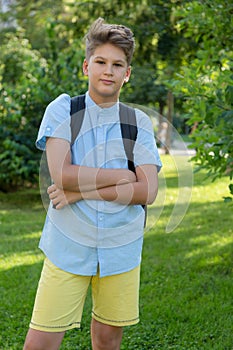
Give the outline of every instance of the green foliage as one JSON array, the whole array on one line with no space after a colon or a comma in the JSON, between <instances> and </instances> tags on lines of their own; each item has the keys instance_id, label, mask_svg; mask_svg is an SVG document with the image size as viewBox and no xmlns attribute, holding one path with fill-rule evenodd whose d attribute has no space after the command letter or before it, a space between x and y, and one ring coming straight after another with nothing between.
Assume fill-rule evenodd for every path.
<instances>
[{"instance_id":1,"label":"green foliage","mask_svg":"<svg viewBox=\"0 0 233 350\"><path fill-rule=\"evenodd\" d=\"M177 8L174 12L174 18L176 18L176 27L186 38L190 38L197 47L196 56L190 56L190 51L184 55L183 64L175 78L167 83L179 97L182 94L185 99L186 109L186 115L189 119L189 125L194 126L192 135L194 143L190 146L195 148L197 152L193 159L200 167L208 170L208 175L214 179L227 175L232 181L233 171L233 140L232 136L233 124L233 82L232 67L233 53L232 49L233 45L233 39L231 33L232 5L230 1L225 1L223 6L222 0L200 2L196 1L191 1Z\"/></svg>"},{"instance_id":2,"label":"green foliage","mask_svg":"<svg viewBox=\"0 0 233 350\"><path fill-rule=\"evenodd\" d=\"M213 179L227 175L232 179L233 173L233 140L232 136L233 124L233 111L231 108L231 103L233 103L233 99L230 101L226 99L226 92L232 87L228 85L224 90L220 92L222 97L221 101L218 96L215 100L207 100L205 103L205 108L202 114L203 120L200 121L197 129L193 134L194 141L193 146L197 149L197 153L193 160L197 161L202 166L209 170L208 175L212 176ZM194 118L190 118L190 122L193 122Z\"/></svg>"},{"instance_id":3,"label":"green foliage","mask_svg":"<svg viewBox=\"0 0 233 350\"><path fill-rule=\"evenodd\" d=\"M1 105L0 110L0 159L1 163L0 174L0 190L6 191L13 190L22 185L32 184L38 181L38 173L39 161L41 154L36 149L34 145L42 116L47 104L60 93L67 91L71 93L82 91L87 83L81 79L78 89L75 83L81 69L81 51L69 47L61 52L56 48L51 49L50 56L58 55L55 63L49 56L47 59L43 58L39 52L31 47L31 45L25 37L24 31L20 29L18 32L6 35L4 43L1 48L0 87L1 92L0 101ZM49 28L50 32L53 30Z\"/></svg>"},{"instance_id":4,"label":"green foliage","mask_svg":"<svg viewBox=\"0 0 233 350\"><path fill-rule=\"evenodd\" d=\"M36 50L31 50L29 42L23 37L23 33L19 32L17 36L12 34L7 35L7 40L1 48L0 90L1 94L0 101L1 105L0 109L1 113L0 118L0 158L1 162L0 177L0 189L5 190L12 189L23 183L35 181L36 171L38 164L38 155L33 145L36 134L36 129L40 123L37 117L38 112L42 107L42 101L45 96L45 92L40 83L45 75L47 67L45 61Z\"/></svg>"}]
</instances>

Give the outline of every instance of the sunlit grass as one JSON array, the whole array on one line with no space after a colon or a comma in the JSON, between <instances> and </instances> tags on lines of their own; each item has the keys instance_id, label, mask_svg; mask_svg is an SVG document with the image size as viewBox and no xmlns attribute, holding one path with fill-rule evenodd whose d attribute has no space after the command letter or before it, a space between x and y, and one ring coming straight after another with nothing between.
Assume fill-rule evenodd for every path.
<instances>
[{"instance_id":1,"label":"sunlit grass","mask_svg":"<svg viewBox=\"0 0 233 350\"><path fill-rule=\"evenodd\" d=\"M29 253L14 253L7 256L8 257L1 256L0 269L1 271L8 270L14 267L18 267L24 265L28 265L26 266L32 265L41 261L42 261L43 256L39 254L35 254L35 252L31 252L31 254Z\"/></svg>"}]
</instances>

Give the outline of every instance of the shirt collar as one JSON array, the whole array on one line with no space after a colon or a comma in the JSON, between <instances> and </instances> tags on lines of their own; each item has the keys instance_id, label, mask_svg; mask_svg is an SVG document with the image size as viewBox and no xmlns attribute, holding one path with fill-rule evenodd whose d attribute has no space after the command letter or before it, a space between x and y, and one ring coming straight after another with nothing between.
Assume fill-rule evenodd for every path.
<instances>
[{"instance_id":1,"label":"shirt collar","mask_svg":"<svg viewBox=\"0 0 233 350\"><path fill-rule=\"evenodd\" d=\"M118 101L112 106L107 108L103 108L97 105L90 96L88 90L86 93L85 103L87 108L90 108L91 110L95 109L97 113L102 113L108 115L116 114L119 113L119 101Z\"/></svg>"}]
</instances>

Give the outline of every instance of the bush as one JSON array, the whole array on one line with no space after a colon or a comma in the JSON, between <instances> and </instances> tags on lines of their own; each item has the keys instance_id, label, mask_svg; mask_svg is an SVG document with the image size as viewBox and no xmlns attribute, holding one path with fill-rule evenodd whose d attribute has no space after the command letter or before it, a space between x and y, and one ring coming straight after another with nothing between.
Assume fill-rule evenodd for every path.
<instances>
[{"instance_id":1,"label":"bush","mask_svg":"<svg viewBox=\"0 0 233 350\"><path fill-rule=\"evenodd\" d=\"M35 142L40 124L46 105L60 93L66 91L77 94L77 77L81 67L80 50L74 50L75 46L58 53L56 61L49 58L55 55L48 55L47 59L43 58L37 50L33 50L29 42L24 36L24 32L20 30L15 33L7 34L5 42L1 47L0 86L1 93L0 100L0 160L1 164L0 169L0 190L5 191L14 190L23 185L28 184L32 184L38 182L38 173L39 161L41 154L35 147ZM82 89L85 83L80 83L78 90ZM76 64L78 59L80 65Z\"/></svg>"}]
</instances>

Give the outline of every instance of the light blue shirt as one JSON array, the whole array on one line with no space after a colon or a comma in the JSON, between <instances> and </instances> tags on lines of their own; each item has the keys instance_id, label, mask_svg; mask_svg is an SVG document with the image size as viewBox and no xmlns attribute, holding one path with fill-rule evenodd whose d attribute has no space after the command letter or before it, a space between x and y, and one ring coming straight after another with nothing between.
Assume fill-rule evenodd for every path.
<instances>
[{"instance_id":1,"label":"light blue shirt","mask_svg":"<svg viewBox=\"0 0 233 350\"><path fill-rule=\"evenodd\" d=\"M48 258L58 267L69 272L81 275L95 275L99 267L100 277L126 272L140 265L143 240L144 211L141 205L124 205L113 202L98 200L82 200L74 204L69 205L59 210L54 209L50 202L39 246ZM119 117L119 107L118 103L109 108L102 108L95 104L87 92L85 101L86 107L82 127L71 149L72 155L72 163L84 166L99 168L128 168L128 162L125 152L121 133ZM42 150L46 150L46 137L55 137L71 141L70 118L70 95L62 94L47 106L39 131L36 146ZM134 146L134 165L153 164L160 170L161 163L155 142L152 124L149 117L141 111L136 108L136 116L138 132L137 139Z\"/></svg>"}]
</instances>

